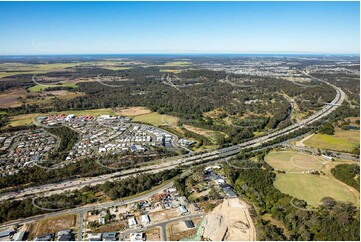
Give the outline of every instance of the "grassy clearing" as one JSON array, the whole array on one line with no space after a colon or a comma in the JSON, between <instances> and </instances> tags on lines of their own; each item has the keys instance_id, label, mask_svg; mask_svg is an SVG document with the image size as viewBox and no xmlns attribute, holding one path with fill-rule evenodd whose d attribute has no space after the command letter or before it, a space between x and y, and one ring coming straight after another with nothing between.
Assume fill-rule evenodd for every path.
<instances>
[{"instance_id":1,"label":"grassy clearing","mask_svg":"<svg viewBox=\"0 0 361 242\"><path fill-rule=\"evenodd\" d=\"M78 116L82 116L88 114L95 116L98 116L103 114L116 115L114 111L109 108L105 109L82 110L74 110L58 112L39 113L29 114L19 115L10 117L10 124L7 126L11 126L10 125L14 127L16 126L20 126L32 124L33 120L35 117L44 116L48 116L48 115L60 113L65 114L74 114Z\"/></svg>"},{"instance_id":2,"label":"grassy clearing","mask_svg":"<svg viewBox=\"0 0 361 242\"><path fill-rule=\"evenodd\" d=\"M184 125L184 128L192 132L203 136L209 139L212 143L216 144L218 140L225 137L225 134L223 133L210 130L200 128L191 126L189 125Z\"/></svg>"},{"instance_id":3,"label":"grassy clearing","mask_svg":"<svg viewBox=\"0 0 361 242\"><path fill-rule=\"evenodd\" d=\"M208 195L211 190L212 189L210 189L197 193L195 192L190 195L188 199L191 201L195 201L195 199L200 197Z\"/></svg>"},{"instance_id":4,"label":"grassy clearing","mask_svg":"<svg viewBox=\"0 0 361 242\"><path fill-rule=\"evenodd\" d=\"M0 107L3 108L12 107L21 106L21 102L18 99L18 98L23 97L25 97L27 93L25 89L23 88L15 88L17 89L13 89L7 90L5 91L0 94Z\"/></svg>"},{"instance_id":5,"label":"grassy clearing","mask_svg":"<svg viewBox=\"0 0 361 242\"><path fill-rule=\"evenodd\" d=\"M112 71L125 70L131 69L134 67L127 67L113 66L105 66L100 68L103 68L101 69L114 70Z\"/></svg>"},{"instance_id":6,"label":"grassy clearing","mask_svg":"<svg viewBox=\"0 0 361 242\"><path fill-rule=\"evenodd\" d=\"M152 111L150 110L146 107L128 107L130 108L125 108L117 109L116 112L120 115L126 116L133 117L137 116L151 113Z\"/></svg>"},{"instance_id":7,"label":"grassy clearing","mask_svg":"<svg viewBox=\"0 0 361 242\"><path fill-rule=\"evenodd\" d=\"M316 148L333 150L338 151L343 151L350 152L355 148L360 146L360 131L358 130L344 130L336 128L335 131L335 135L317 134L313 135L311 138L304 142L305 145L311 147Z\"/></svg>"},{"instance_id":8,"label":"grassy clearing","mask_svg":"<svg viewBox=\"0 0 361 242\"><path fill-rule=\"evenodd\" d=\"M52 87L68 87L75 88L77 87L76 84L72 83L66 83L64 84L59 84L49 85L51 84L47 85L43 84L39 85L36 85L32 87L28 88L29 92L39 92L47 88Z\"/></svg>"},{"instance_id":9,"label":"grassy clearing","mask_svg":"<svg viewBox=\"0 0 361 242\"><path fill-rule=\"evenodd\" d=\"M43 64L32 64L10 63L3 63L1 64L0 65L0 78L22 74L42 74L50 72L59 71L65 71L66 69L67 68L74 67L78 65L78 63L65 63Z\"/></svg>"},{"instance_id":10,"label":"grassy clearing","mask_svg":"<svg viewBox=\"0 0 361 242\"><path fill-rule=\"evenodd\" d=\"M315 175L308 174L290 173L284 174L277 174L275 183L275 187L282 192L290 195L296 198L305 200L308 204L312 206L316 206L320 205L321 199L325 197L331 197L338 201L356 203L356 199L353 193L349 190L347 186L332 179Z\"/></svg>"},{"instance_id":11,"label":"grassy clearing","mask_svg":"<svg viewBox=\"0 0 361 242\"><path fill-rule=\"evenodd\" d=\"M193 63L189 61L170 61L163 64L165 65L162 66L185 66L190 65Z\"/></svg>"},{"instance_id":12,"label":"grassy clearing","mask_svg":"<svg viewBox=\"0 0 361 242\"><path fill-rule=\"evenodd\" d=\"M162 69L160 70L159 71L159 72L170 73L178 74L179 73L183 71L184 70L174 69Z\"/></svg>"},{"instance_id":13,"label":"grassy clearing","mask_svg":"<svg viewBox=\"0 0 361 242\"><path fill-rule=\"evenodd\" d=\"M220 115L226 112L222 109L220 108L216 108L218 109L215 109L211 111L203 113L203 116L211 118L219 118Z\"/></svg>"},{"instance_id":14,"label":"grassy clearing","mask_svg":"<svg viewBox=\"0 0 361 242\"><path fill-rule=\"evenodd\" d=\"M138 122L148 123L153 125L156 126L160 126L169 124L172 125L177 126L178 124L179 118L173 116L162 114L160 114L156 112L153 112L151 113L137 116L133 118L133 121Z\"/></svg>"},{"instance_id":15,"label":"grassy clearing","mask_svg":"<svg viewBox=\"0 0 361 242\"><path fill-rule=\"evenodd\" d=\"M23 104L51 104L52 99L57 98L63 100L69 100L79 96L84 96L86 93L78 92L72 92L64 90L48 91L40 92L42 93L33 92L29 94L23 87L18 89L8 90L0 94L0 108L17 107L21 106Z\"/></svg>"},{"instance_id":16,"label":"grassy clearing","mask_svg":"<svg viewBox=\"0 0 361 242\"><path fill-rule=\"evenodd\" d=\"M322 161L318 157L301 153L294 151L272 151L265 156L265 161L274 168L278 170L282 170L288 172L299 172L311 170L321 170L323 167Z\"/></svg>"},{"instance_id":17,"label":"grassy clearing","mask_svg":"<svg viewBox=\"0 0 361 242\"><path fill-rule=\"evenodd\" d=\"M75 228L77 219L75 214L64 214L66 215L61 215L51 218L42 219L36 224L34 233L36 237L37 236L51 233L55 233L61 230L68 229L73 229Z\"/></svg>"},{"instance_id":18,"label":"grassy clearing","mask_svg":"<svg viewBox=\"0 0 361 242\"><path fill-rule=\"evenodd\" d=\"M134 67L119 66L122 65L134 65L141 64L135 62L113 61L97 61L95 62L84 62L64 63L42 64L33 64L11 63L4 63L0 64L0 78L12 76L22 74L44 74L49 72L60 71L66 71L67 68L78 67L97 67L105 69L114 70L124 70L133 68Z\"/></svg>"}]
</instances>

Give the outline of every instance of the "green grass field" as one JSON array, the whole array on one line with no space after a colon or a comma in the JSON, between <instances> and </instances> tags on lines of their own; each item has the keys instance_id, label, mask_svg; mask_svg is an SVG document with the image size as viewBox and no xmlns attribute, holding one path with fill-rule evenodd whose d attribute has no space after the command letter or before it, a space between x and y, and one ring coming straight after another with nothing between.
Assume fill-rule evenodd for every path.
<instances>
[{"instance_id":1,"label":"green grass field","mask_svg":"<svg viewBox=\"0 0 361 242\"><path fill-rule=\"evenodd\" d=\"M290 195L296 198L305 200L308 204L312 206L316 206L320 205L321 199L325 197L331 197L338 201L349 202L355 203L357 201L353 193L349 190L347 186L340 183L334 180L327 178L309 174L290 173L286 174L277 174L275 183L275 187L282 192Z\"/></svg>"},{"instance_id":2,"label":"green grass field","mask_svg":"<svg viewBox=\"0 0 361 242\"><path fill-rule=\"evenodd\" d=\"M161 114L154 112L151 113L137 116L133 118L133 121L137 122L141 122L151 124L155 126L159 126L168 124L175 125L175 126L178 124L179 118L173 116Z\"/></svg>"},{"instance_id":3,"label":"green grass field","mask_svg":"<svg viewBox=\"0 0 361 242\"><path fill-rule=\"evenodd\" d=\"M41 64L33 64L11 63L0 63L0 78L12 76L22 74L44 74L49 72L60 71L66 71L66 68L77 67L97 67L112 70L124 70L134 68L130 67L118 66L121 65L127 64L131 65L136 64L132 62L116 61L107 60L105 61L85 62L63 63ZM11 70L11 72L8 71Z\"/></svg>"},{"instance_id":4,"label":"green grass field","mask_svg":"<svg viewBox=\"0 0 361 242\"><path fill-rule=\"evenodd\" d=\"M191 65L192 63L193 62L185 61L171 61L164 63L164 66L180 66Z\"/></svg>"},{"instance_id":5,"label":"green grass field","mask_svg":"<svg viewBox=\"0 0 361 242\"><path fill-rule=\"evenodd\" d=\"M58 84L51 85L47 85L43 84L39 85L36 85L32 87L28 88L29 92L39 92L47 88L52 87L67 87L76 88L76 84L72 83L65 83L67 84L56 85Z\"/></svg>"},{"instance_id":6,"label":"green grass field","mask_svg":"<svg viewBox=\"0 0 361 242\"><path fill-rule=\"evenodd\" d=\"M282 170L288 172L299 172L311 170L321 170L323 167L323 165L318 157L298 152L294 151L270 151L265 157L265 161L274 168L278 170Z\"/></svg>"},{"instance_id":7,"label":"green grass field","mask_svg":"<svg viewBox=\"0 0 361 242\"><path fill-rule=\"evenodd\" d=\"M55 71L65 71L65 69L70 67L74 67L78 65L78 63L64 63L42 64L32 64L10 63L3 63L1 64L0 65L0 78L5 77L22 74L42 74ZM13 72L7 72L7 70L11 70Z\"/></svg>"},{"instance_id":8,"label":"green grass field","mask_svg":"<svg viewBox=\"0 0 361 242\"><path fill-rule=\"evenodd\" d=\"M334 135L318 134L313 135L312 137L304 142L305 145L310 147L324 149L328 149L338 151L342 151L351 152L355 147L359 147L360 145L360 131L358 130L346 130L336 129Z\"/></svg>"}]
</instances>

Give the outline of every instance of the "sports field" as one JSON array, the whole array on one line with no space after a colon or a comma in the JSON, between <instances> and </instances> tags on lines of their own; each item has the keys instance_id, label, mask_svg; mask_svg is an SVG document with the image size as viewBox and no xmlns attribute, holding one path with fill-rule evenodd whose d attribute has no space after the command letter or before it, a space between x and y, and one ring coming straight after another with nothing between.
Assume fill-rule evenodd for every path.
<instances>
[{"instance_id":1,"label":"sports field","mask_svg":"<svg viewBox=\"0 0 361 242\"><path fill-rule=\"evenodd\" d=\"M152 112L152 113L141 115L134 117L133 120L135 122L141 122L151 124L155 126L160 126L170 124L170 125L174 125L176 126L178 124L179 118L173 116L162 114L160 114L156 112Z\"/></svg>"},{"instance_id":2,"label":"sports field","mask_svg":"<svg viewBox=\"0 0 361 242\"><path fill-rule=\"evenodd\" d=\"M335 131L335 135L317 134L313 135L312 137L304 142L305 145L311 147L316 148L333 150L338 151L342 151L351 152L355 147L359 147L360 145L360 131L358 130L344 130L336 128Z\"/></svg>"},{"instance_id":3,"label":"sports field","mask_svg":"<svg viewBox=\"0 0 361 242\"><path fill-rule=\"evenodd\" d=\"M323 167L322 160L318 157L298 152L294 151L272 151L265 156L265 161L275 169L284 171L289 172L299 172L313 170L321 170Z\"/></svg>"},{"instance_id":4,"label":"sports field","mask_svg":"<svg viewBox=\"0 0 361 242\"><path fill-rule=\"evenodd\" d=\"M354 195L347 186L341 183L329 178L325 177L321 177L316 175L297 173L288 173L284 174L277 174L276 180L274 186L282 192L290 195L296 198L304 200L311 206L316 206L320 205L321 199L325 197L331 197L338 201L349 202L355 203L357 201Z\"/></svg>"}]
</instances>

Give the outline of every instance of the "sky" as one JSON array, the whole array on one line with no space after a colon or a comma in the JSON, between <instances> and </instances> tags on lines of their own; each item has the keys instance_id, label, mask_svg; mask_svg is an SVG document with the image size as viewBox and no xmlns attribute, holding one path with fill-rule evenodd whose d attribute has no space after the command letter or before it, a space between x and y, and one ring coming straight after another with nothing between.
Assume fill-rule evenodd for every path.
<instances>
[{"instance_id":1,"label":"sky","mask_svg":"<svg viewBox=\"0 0 361 242\"><path fill-rule=\"evenodd\" d=\"M0 2L0 55L63 54L117 54L140 53L264 53L349 54L360 54L360 2Z\"/></svg>"}]
</instances>

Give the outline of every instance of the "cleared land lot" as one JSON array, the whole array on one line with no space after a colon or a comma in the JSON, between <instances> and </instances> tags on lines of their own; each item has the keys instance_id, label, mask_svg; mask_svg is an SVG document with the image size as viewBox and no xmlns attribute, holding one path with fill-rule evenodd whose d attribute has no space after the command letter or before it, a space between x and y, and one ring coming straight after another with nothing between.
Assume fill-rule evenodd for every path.
<instances>
[{"instance_id":1,"label":"cleared land lot","mask_svg":"<svg viewBox=\"0 0 361 242\"><path fill-rule=\"evenodd\" d=\"M6 90L6 91L1 93L0 96L0 108L4 108L11 107L21 106L21 102L18 99L18 98L23 97L25 97L27 93L25 89L21 88L15 88L17 89Z\"/></svg>"},{"instance_id":2,"label":"cleared land lot","mask_svg":"<svg viewBox=\"0 0 361 242\"><path fill-rule=\"evenodd\" d=\"M160 229L158 228L151 228L153 229L149 229L145 231L145 234L146 240L151 241L159 241L161 240L160 235Z\"/></svg>"},{"instance_id":3,"label":"cleared land lot","mask_svg":"<svg viewBox=\"0 0 361 242\"><path fill-rule=\"evenodd\" d=\"M225 134L223 134L223 133L210 130L200 128L191 126L189 125L184 125L184 128L190 131L203 136L207 138L213 143L217 143L217 140L221 138L224 138Z\"/></svg>"},{"instance_id":4,"label":"cleared land lot","mask_svg":"<svg viewBox=\"0 0 361 242\"><path fill-rule=\"evenodd\" d=\"M187 228L183 220L167 224L167 239L172 241L176 241L183 240L187 238L192 237L196 234L198 225L200 224L201 220L201 218L192 218L194 219L190 219L194 224L195 227L193 228Z\"/></svg>"},{"instance_id":5,"label":"cleared land lot","mask_svg":"<svg viewBox=\"0 0 361 242\"><path fill-rule=\"evenodd\" d=\"M311 206L316 206L320 205L321 199L325 197L331 197L338 201L349 202L355 203L357 200L354 195L347 186L332 179L326 177L322 177L315 175L307 174L287 173L285 174L277 174L275 183L275 187L282 192L290 195L296 198L304 200Z\"/></svg>"},{"instance_id":6,"label":"cleared land lot","mask_svg":"<svg viewBox=\"0 0 361 242\"><path fill-rule=\"evenodd\" d=\"M150 110L146 107L130 107L128 108L121 108L116 110L117 113L124 116L134 117L137 116L151 113L152 111Z\"/></svg>"},{"instance_id":7,"label":"cleared land lot","mask_svg":"<svg viewBox=\"0 0 361 242\"><path fill-rule=\"evenodd\" d=\"M251 217L249 211L250 206L243 201L238 198L224 199L223 203L219 205L206 215L204 225L203 235L202 235L205 240L218 241L256 241L256 231Z\"/></svg>"},{"instance_id":8,"label":"cleared land lot","mask_svg":"<svg viewBox=\"0 0 361 242\"><path fill-rule=\"evenodd\" d=\"M0 108L14 107L18 107L23 104L51 104L51 100L56 97L63 100L67 100L72 99L79 96L84 96L86 93L78 92L72 92L64 90L49 91L35 92L28 93L25 88L18 88L14 89L10 89L0 94Z\"/></svg>"},{"instance_id":9,"label":"cleared land lot","mask_svg":"<svg viewBox=\"0 0 361 242\"><path fill-rule=\"evenodd\" d=\"M294 151L272 151L265 156L265 161L274 168L278 170L282 170L288 172L299 172L313 170L320 170L324 167L321 159L315 156L305 154Z\"/></svg>"},{"instance_id":10,"label":"cleared land lot","mask_svg":"<svg viewBox=\"0 0 361 242\"><path fill-rule=\"evenodd\" d=\"M343 151L350 152L355 148L360 146L360 131L358 130L345 130L339 129L337 128L334 135L318 134L313 135L312 137L304 142L305 145L311 147L316 148L333 150L338 151Z\"/></svg>"},{"instance_id":11,"label":"cleared land lot","mask_svg":"<svg viewBox=\"0 0 361 242\"><path fill-rule=\"evenodd\" d=\"M51 233L55 233L61 230L68 229L75 229L77 220L77 218L75 214L66 214L64 215L59 215L59 216L46 219L43 219L36 223L36 224L33 229L33 231L30 231L30 235L33 236L38 236Z\"/></svg>"},{"instance_id":12,"label":"cleared land lot","mask_svg":"<svg viewBox=\"0 0 361 242\"><path fill-rule=\"evenodd\" d=\"M168 124L177 126L176 125L178 124L179 118L172 116L168 115L160 114L156 112L152 112L152 113L136 116L133 120L136 122L140 122L147 123L151 124L155 126L167 125Z\"/></svg>"}]
</instances>

